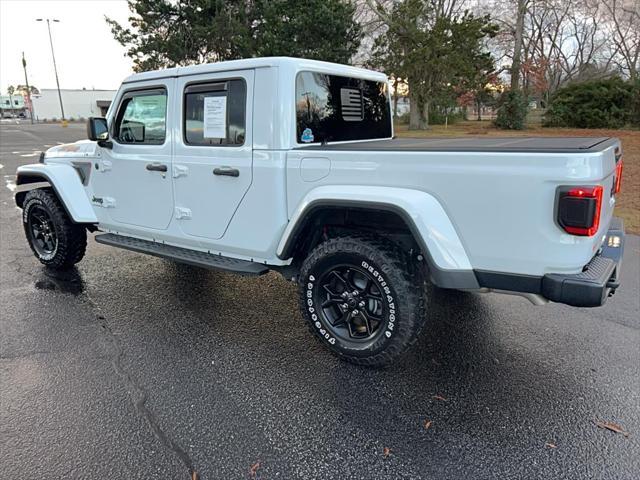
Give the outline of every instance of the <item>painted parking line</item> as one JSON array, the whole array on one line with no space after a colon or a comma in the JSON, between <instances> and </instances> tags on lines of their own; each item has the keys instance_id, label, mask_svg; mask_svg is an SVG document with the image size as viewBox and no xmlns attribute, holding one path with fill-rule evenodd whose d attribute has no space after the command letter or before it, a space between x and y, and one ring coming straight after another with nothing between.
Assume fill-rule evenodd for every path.
<instances>
[{"instance_id":1,"label":"painted parking line","mask_svg":"<svg viewBox=\"0 0 640 480\"><path fill-rule=\"evenodd\" d=\"M16 176L14 175L5 175L4 177L6 189L7 187L11 192L15 192L16 188L17 188L16 183Z\"/></svg>"}]
</instances>

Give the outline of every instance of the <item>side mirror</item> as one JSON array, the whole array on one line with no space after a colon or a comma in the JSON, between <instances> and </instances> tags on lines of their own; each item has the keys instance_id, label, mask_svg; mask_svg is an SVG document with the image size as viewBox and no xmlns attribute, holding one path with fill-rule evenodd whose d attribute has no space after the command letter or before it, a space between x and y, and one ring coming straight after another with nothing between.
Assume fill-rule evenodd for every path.
<instances>
[{"instance_id":1,"label":"side mirror","mask_svg":"<svg viewBox=\"0 0 640 480\"><path fill-rule=\"evenodd\" d=\"M106 140L108 139L108 127L107 122L105 118L97 117L89 117L87 124L87 136L89 140L97 141Z\"/></svg>"},{"instance_id":2,"label":"side mirror","mask_svg":"<svg viewBox=\"0 0 640 480\"><path fill-rule=\"evenodd\" d=\"M104 148L112 148L113 144L108 140L109 134L108 129L108 125L106 119L101 117L89 117L87 124L87 136L89 140L97 141L98 145Z\"/></svg>"}]
</instances>

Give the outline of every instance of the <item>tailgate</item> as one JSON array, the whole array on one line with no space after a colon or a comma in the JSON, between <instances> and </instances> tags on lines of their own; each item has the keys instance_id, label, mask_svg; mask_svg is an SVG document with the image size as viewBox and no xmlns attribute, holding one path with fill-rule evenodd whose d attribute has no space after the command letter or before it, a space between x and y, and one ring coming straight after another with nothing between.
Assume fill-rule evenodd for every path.
<instances>
[{"instance_id":1,"label":"tailgate","mask_svg":"<svg viewBox=\"0 0 640 480\"><path fill-rule=\"evenodd\" d=\"M614 212L616 197L621 184L623 160L622 152L620 142L616 139L615 144L603 151L599 153L602 157L604 175L602 180L603 192L603 196L601 216L601 224L598 234L603 238L611 222Z\"/></svg>"}]
</instances>

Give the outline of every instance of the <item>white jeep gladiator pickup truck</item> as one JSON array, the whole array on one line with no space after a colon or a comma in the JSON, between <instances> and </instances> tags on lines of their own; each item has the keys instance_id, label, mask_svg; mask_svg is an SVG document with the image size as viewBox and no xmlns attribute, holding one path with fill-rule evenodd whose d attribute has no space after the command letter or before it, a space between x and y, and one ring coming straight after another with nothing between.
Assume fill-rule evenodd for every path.
<instances>
[{"instance_id":1,"label":"white jeep gladiator pickup truck","mask_svg":"<svg viewBox=\"0 0 640 480\"><path fill-rule=\"evenodd\" d=\"M39 261L52 268L69 268L82 259L86 246L86 232L101 231L95 241L190 264L255 276L274 269L299 284L301 313L317 338L340 357L362 365L387 364L414 342L426 320L429 282L440 288L521 294L537 305L550 301L585 307L601 306L618 286L624 238L622 223L612 216L622 174L622 149L616 138L394 138L387 77L377 72L335 64L291 58L258 58L138 73L124 80L105 118L91 118L88 123L88 140L55 147L42 154L38 164L18 167L16 203L22 209L26 238Z\"/></svg>"}]
</instances>

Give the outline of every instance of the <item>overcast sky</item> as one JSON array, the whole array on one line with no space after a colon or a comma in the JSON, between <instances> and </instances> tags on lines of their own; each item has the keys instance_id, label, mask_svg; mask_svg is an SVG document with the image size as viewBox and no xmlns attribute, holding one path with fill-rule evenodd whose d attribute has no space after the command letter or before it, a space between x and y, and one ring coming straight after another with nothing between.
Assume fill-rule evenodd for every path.
<instances>
[{"instance_id":1,"label":"overcast sky","mask_svg":"<svg viewBox=\"0 0 640 480\"><path fill-rule=\"evenodd\" d=\"M130 13L125 0L0 0L0 91L5 96L9 85L24 84L24 75L20 56L25 53L29 83L41 89L56 87L46 22L37 22L36 18L57 18L61 23L52 23L51 28L61 88L117 89L122 79L132 73L132 62L125 55L125 48L115 41L104 19L105 14L125 24Z\"/></svg>"}]
</instances>

